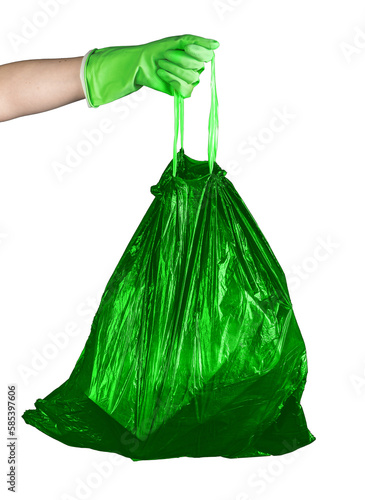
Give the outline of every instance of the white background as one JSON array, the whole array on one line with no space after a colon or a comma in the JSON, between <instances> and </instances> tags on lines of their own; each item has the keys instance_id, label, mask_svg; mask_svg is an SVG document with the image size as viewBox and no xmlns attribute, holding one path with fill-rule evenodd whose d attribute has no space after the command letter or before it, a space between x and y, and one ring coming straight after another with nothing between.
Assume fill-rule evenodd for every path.
<instances>
[{"instance_id":1,"label":"white background","mask_svg":"<svg viewBox=\"0 0 365 500\"><path fill-rule=\"evenodd\" d=\"M307 349L309 373L302 403L309 428L317 441L287 456L236 459L212 458L188 458L135 462L121 456L118 464L111 464L111 454L69 447L26 425L20 415L67 379L86 341L99 298L120 257L153 199L149 188L156 183L172 157L173 133L173 97L146 88L114 104L88 109L85 100L52 111L1 123L0 174L0 299L2 427L1 488L6 493L6 391L8 383L18 384L18 499L55 499L88 498L248 500L252 499L363 498L365 362L363 308L364 257L365 79L365 9L361 0L282 0L126 1L55 1L53 15L47 17L40 1L20 0L0 4L1 65L15 60L81 56L94 47L132 45L186 33L217 39L221 44L215 55L220 125L217 160L253 214L287 275L294 309ZM185 101L185 153L196 159L206 159L210 68L208 64L191 98ZM55 162L66 164L66 152L79 147L88 132L100 127L102 119L109 119L109 131L73 169L60 177L55 173ZM50 335L66 330L72 322L79 330L58 352ZM279 133L266 130L276 113L285 110L291 117ZM260 149L252 160L245 145L250 137L258 139ZM96 469L107 460L110 464L108 477L96 476ZM29 36L16 44L14 36ZM54 360L48 357L53 345Z\"/></svg>"}]
</instances>

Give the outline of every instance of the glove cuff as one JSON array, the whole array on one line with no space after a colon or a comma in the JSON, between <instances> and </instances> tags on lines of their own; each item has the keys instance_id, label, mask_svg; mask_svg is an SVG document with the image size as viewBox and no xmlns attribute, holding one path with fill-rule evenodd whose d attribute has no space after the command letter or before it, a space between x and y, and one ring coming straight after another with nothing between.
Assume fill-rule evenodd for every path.
<instances>
[{"instance_id":1,"label":"glove cuff","mask_svg":"<svg viewBox=\"0 0 365 500\"><path fill-rule=\"evenodd\" d=\"M88 108L94 107L96 107L91 104L87 82L85 75L85 71L87 60L91 53L95 51L97 49L91 49L91 50L87 52L84 56L82 60L80 71L80 78L82 86L85 96Z\"/></svg>"}]
</instances>

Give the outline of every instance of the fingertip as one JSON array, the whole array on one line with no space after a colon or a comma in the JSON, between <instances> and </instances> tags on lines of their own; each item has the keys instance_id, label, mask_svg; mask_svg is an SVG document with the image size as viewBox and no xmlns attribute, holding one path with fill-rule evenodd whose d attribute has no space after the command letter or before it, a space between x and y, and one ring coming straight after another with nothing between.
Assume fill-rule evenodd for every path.
<instances>
[{"instance_id":1,"label":"fingertip","mask_svg":"<svg viewBox=\"0 0 365 500\"><path fill-rule=\"evenodd\" d=\"M179 82L178 82L175 80L171 79L169 82L169 83L173 89L174 89L179 92L180 92L180 86Z\"/></svg>"},{"instance_id":2,"label":"fingertip","mask_svg":"<svg viewBox=\"0 0 365 500\"><path fill-rule=\"evenodd\" d=\"M220 43L216 40L211 39L210 41L211 43L211 48L214 49L218 48L220 45Z\"/></svg>"}]
</instances>

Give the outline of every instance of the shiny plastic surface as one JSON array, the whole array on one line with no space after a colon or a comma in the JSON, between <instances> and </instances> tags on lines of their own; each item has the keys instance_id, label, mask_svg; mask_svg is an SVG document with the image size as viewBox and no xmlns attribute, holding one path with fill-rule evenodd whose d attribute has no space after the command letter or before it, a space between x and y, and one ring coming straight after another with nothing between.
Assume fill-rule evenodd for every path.
<instances>
[{"instance_id":1,"label":"shiny plastic surface","mask_svg":"<svg viewBox=\"0 0 365 500\"><path fill-rule=\"evenodd\" d=\"M151 187L154 199L129 243L107 285L92 324L90 336L68 380L46 397L35 402L36 410L27 410L23 415L24 421L67 445L119 453L136 461L180 457L220 456L230 458L286 454L316 440L308 428L300 401L307 378L307 361L305 345L294 314L284 273L256 222L226 174L214 160L217 148L216 135L218 125L215 80L212 73L212 106L209 124L209 161L197 161L187 156L182 147L176 154L176 164L171 160L157 184ZM175 93L175 146L182 103Z\"/></svg>"},{"instance_id":2,"label":"shiny plastic surface","mask_svg":"<svg viewBox=\"0 0 365 500\"><path fill-rule=\"evenodd\" d=\"M43 432L69 445L116 452L136 460L189 456L212 456L239 457L286 453L310 443L315 439L308 429L300 402L306 380L307 366L305 346L293 312L283 271L249 211L222 169L216 163L210 175L208 162L197 162L179 151L177 177L172 176L172 161L166 168L159 182L150 188L155 198L127 247L105 289L85 347L68 381L45 398L36 400L36 410L26 410L23 419Z\"/></svg>"},{"instance_id":3,"label":"shiny plastic surface","mask_svg":"<svg viewBox=\"0 0 365 500\"><path fill-rule=\"evenodd\" d=\"M182 35L170 37L140 45L108 47L91 51L86 60L84 70L84 81L87 101L91 107L96 107L116 100L138 90L143 86L174 96L174 89L184 98L190 97L194 88L199 82L199 76L204 70L204 62L210 61L215 49L219 47L219 42L194 35Z\"/></svg>"}]
</instances>

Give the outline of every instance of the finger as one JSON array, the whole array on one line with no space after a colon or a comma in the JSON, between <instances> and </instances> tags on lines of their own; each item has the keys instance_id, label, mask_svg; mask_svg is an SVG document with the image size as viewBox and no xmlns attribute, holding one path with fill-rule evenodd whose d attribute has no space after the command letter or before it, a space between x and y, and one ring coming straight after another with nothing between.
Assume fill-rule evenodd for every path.
<instances>
[{"instance_id":1,"label":"finger","mask_svg":"<svg viewBox=\"0 0 365 500\"><path fill-rule=\"evenodd\" d=\"M172 88L177 90L177 91L184 99L187 98L191 97L192 92L194 88L199 82L190 85L185 83L186 84L175 81L174 80L171 84Z\"/></svg>"},{"instance_id":2,"label":"finger","mask_svg":"<svg viewBox=\"0 0 365 500\"><path fill-rule=\"evenodd\" d=\"M187 45L191 44L195 44L199 45L208 49L212 49L213 50L219 47L219 42L213 39L187 34L186 35L182 35L180 38L182 43L183 43L183 48Z\"/></svg>"},{"instance_id":3,"label":"finger","mask_svg":"<svg viewBox=\"0 0 365 500\"><path fill-rule=\"evenodd\" d=\"M170 49L165 51L164 55L165 59L166 59L186 69L193 69L197 70L204 66L204 63L191 56L187 54L182 50L176 50Z\"/></svg>"},{"instance_id":4,"label":"finger","mask_svg":"<svg viewBox=\"0 0 365 500\"><path fill-rule=\"evenodd\" d=\"M190 84L198 80L199 80L199 72L189 69L185 69L165 59L156 60L159 67L176 76L185 81L185 82Z\"/></svg>"},{"instance_id":5,"label":"finger","mask_svg":"<svg viewBox=\"0 0 365 500\"><path fill-rule=\"evenodd\" d=\"M189 55L195 58L200 61L205 62L209 62L212 58L214 53L213 50L211 50L195 44L190 44L185 47L185 52Z\"/></svg>"},{"instance_id":6,"label":"finger","mask_svg":"<svg viewBox=\"0 0 365 500\"><path fill-rule=\"evenodd\" d=\"M193 89L199 82L199 80L191 84L186 83L185 81L161 68L157 70L158 76L165 82L169 84L173 88L177 90L183 97L190 97L191 93Z\"/></svg>"}]
</instances>

